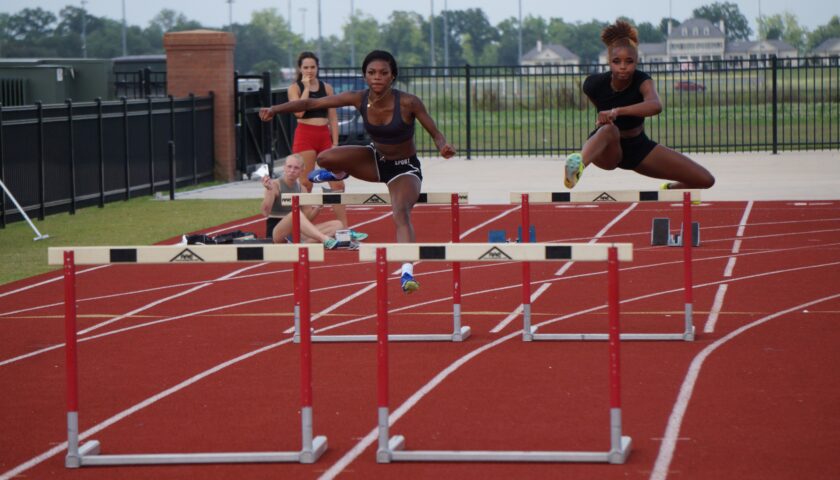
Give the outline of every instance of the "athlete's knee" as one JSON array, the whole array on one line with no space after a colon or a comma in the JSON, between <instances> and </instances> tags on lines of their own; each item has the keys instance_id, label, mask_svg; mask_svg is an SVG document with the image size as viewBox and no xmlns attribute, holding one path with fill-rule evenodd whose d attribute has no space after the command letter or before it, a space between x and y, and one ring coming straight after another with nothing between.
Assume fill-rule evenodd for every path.
<instances>
[{"instance_id":1,"label":"athlete's knee","mask_svg":"<svg viewBox=\"0 0 840 480\"><path fill-rule=\"evenodd\" d=\"M599 135L605 140L609 142L618 142L620 139L620 131L616 125L612 124L604 125L598 130Z\"/></svg>"},{"instance_id":2,"label":"athlete's knee","mask_svg":"<svg viewBox=\"0 0 840 480\"><path fill-rule=\"evenodd\" d=\"M317 164L321 167L329 170L335 167L338 160L337 156L332 148L330 149L319 153L316 159Z\"/></svg>"},{"instance_id":3,"label":"athlete's knee","mask_svg":"<svg viewBox=\"0 0 840 480\"><path fill-rule=\"evenodd\" d=\"M714 185L716 180L714 176L710 172L706 172L701 178L699 184L697 188L706 189L710 188Z\"/></svg>"}]
</instances>

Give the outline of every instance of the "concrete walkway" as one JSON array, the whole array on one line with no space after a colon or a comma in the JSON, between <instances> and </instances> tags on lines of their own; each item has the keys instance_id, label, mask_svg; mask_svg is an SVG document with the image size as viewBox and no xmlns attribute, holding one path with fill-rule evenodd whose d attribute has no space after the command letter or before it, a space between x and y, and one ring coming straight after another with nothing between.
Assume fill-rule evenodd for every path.
<instances>
[{"instance_id":1,"label":"concrete walkway","mask_svg":"<svg viewBox=\"0 0 840 480\"><path fill-rule=\"evenodd\" d=\"M840 199L840 151L819 151L815 152L786 152L775 155L768 153L712 154L691 154L692 158L710 170L717 180L714 187L703 193L703 200L823 200ZM518 191L565 191L563 184L563 169L565 157L484 157L469 160L457 157L449 160L438 158L421 158L424 177L423 192L469 192L471 203L508 204L508 193ZM662 181L623 170L607 171L591 166L585 172L575 190L586 191L631 190L656 190ZM235 182L177 194L175 199L262 199L263 188L258 180ZM351 178L346 183L348 192L387 192L385 185L365 182Z\"/></svg>"}]
</instances>

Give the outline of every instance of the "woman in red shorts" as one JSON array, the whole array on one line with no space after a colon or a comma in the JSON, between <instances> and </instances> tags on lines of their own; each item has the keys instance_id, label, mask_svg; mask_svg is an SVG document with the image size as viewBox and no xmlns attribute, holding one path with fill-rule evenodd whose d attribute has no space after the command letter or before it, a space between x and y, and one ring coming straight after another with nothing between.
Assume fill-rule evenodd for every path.
<instances>
[{"instance_id":1,"label":"woman in red shorts","mask_svg":"<svg viewBox=\"0 0 840 480\"><path fill-rule=\"evenodd\" d=\"M339 134L336 110L331 108L294 113L297 120L292 149L292 153L300 155L304 161L304 167L299 181L308 193L312 191L312 184L307 178L308 173L314 169L317 155L322 152L338 145L338 138ZM289 100L315 99L335 94L332 86L318 78L319 64L319 59L313 52L305 51L300 54L297 61L298 69L296 81L289 86L288 91ZM342 223L343 228L347 228L348 223L344 205L334 205L333 208L337 218ZM343 181L329 182L330 190L336 193L343 192L345 187Z\"/></svg>"}]
</instances>

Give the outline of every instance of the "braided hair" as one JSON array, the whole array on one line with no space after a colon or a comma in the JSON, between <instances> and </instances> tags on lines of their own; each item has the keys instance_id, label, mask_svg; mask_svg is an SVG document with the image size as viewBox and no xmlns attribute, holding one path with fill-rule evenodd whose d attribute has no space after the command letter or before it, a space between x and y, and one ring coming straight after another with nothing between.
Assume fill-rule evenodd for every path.
<instances>
[{"instance_id":1,"label":"braided hair","mask_svg":"<svg viewBox=\"0 0 840 480\"><path fill-rule=\"evenodd\" d=\"M638 46L639 42L637 29L627 22L623 20L617 20L615 23L604 28L601 34L601 40L607 47L609 51L619 47L629 48L637 53Z\"/></svg>"}]
</instances>

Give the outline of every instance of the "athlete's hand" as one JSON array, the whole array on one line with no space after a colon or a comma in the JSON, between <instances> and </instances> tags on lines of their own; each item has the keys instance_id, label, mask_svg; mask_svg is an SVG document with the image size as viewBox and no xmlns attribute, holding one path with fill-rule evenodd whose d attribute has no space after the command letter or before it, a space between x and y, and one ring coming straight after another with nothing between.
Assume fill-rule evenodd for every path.
<instances>
[{"instance_id":1,"label":"athlete's hand","mask_svg":"<svg viewBox=\"0 0 840 480\"><path fill-rule=\"evenodd\" d=\"M259 112L259 118L264 122L266 122L272 120L275 115L274 111L269 107L270 108L261 108Z\"/></svg>"},{"instance_id":2,"label":"athlete's hand","mask_svg":"<svg viewBox=\"0 0 840 480\"><path fill-rule=\"evenodd\" d=\"M613 108L614 109L599 112L596 123L597 126L612 124L617 117L617 109Z\"/></svg>"},{"instance_id":3,"label":"athlete's hand","mask_svg":"<svg viewBox=\"0 0 840 480\"><path fill-rule=\"evenodd\" d=\"M440 155L444 158L448 158L446 159L453 157L456 153L456 149L449 144L447 143L440 148Z\"/></svg>"}]
</instances>

